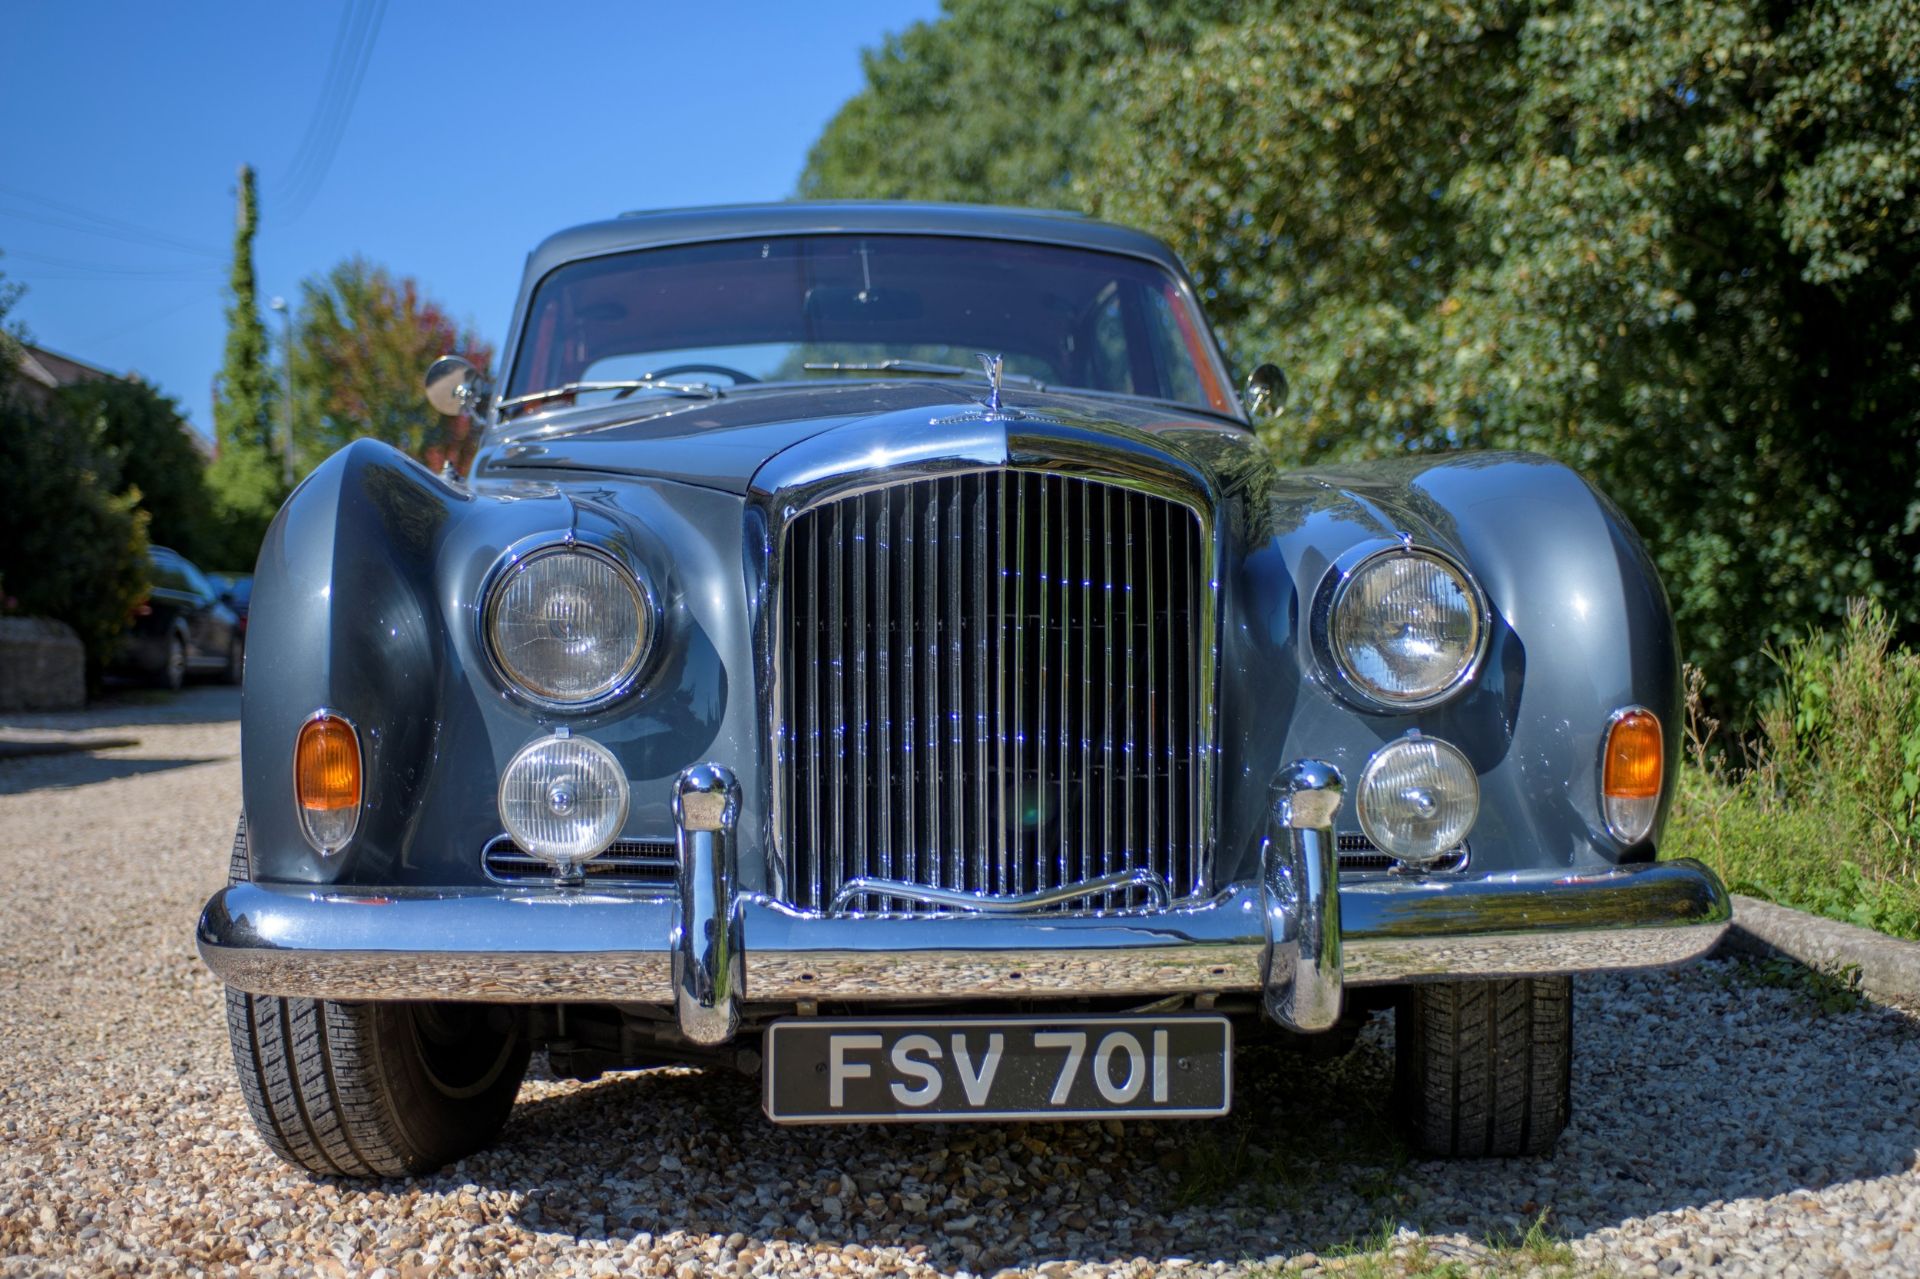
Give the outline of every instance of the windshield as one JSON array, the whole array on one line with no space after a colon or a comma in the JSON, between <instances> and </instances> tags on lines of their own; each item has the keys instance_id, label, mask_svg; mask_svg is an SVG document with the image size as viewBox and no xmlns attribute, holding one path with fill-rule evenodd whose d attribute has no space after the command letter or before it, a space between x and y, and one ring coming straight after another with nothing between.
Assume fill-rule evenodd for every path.
<instances>
[{"instance_id":1,"label":"windshield","mask_svg":"<svg viewBox=\"0 0 1920 1279\"><path fill-rule=\"evenodd\" d=\"M1118 393L1235 414L1236 408L1202 319L1176 277L1151 262L1126 256L1045 244L932 236L835 234L752 239L653 249L587 259L561 267L540 281L524 325L505 399L569 388L565 395L543 396L528 409L654 392L647 380L717 388L866 377L980 377L977 353L1003 354L1007 384Z\"/></svg>"}]
</instances>

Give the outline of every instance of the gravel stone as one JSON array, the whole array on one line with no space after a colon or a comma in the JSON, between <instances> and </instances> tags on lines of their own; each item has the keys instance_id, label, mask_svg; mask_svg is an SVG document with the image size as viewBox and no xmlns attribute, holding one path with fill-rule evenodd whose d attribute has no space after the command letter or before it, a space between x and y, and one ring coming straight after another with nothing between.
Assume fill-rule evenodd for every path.
<instances>
[{"instance_id":1,"label":"gravel stone","mask_svg":"<svg viewBox=\"0 0 1920 1279\"><path fill-rule=\"evenodd\" d=\"M1234 1116L1206 1123L774 1128L759 1115L754 1082L735 1073L663 1068L576 1084L535 1069L497 1146L426 1179L369 1183L310 1178L277 1162L255 1138L230 1069L219 987L196 959L191 927L204 898L222 882L238 802L238 692L197 686L177 698L127 692L83 714L6 716L0 730L135 736L137 746L0 761L0 1279L42 1275L353 1276L1038 1275L1050 1279L1162 1275L1341 1274L1350 1245L1381 1246L1394 1266L1508 1274L1532 1264L1509 1248L1542 1213L1581 1271L1635 1276L1920 1273L1920 1021L1886 1007L1815 1018L1799 992L1748 983L1736 962L1577 981L1573 1124L1550 1158L1447 1163L1397 1160L1351 1140L1386 1097L1392 1034L1379 1018L1349 1057L1316 1065L1248 1049L1240 1059Z\"/></svg>"}]
</instances>

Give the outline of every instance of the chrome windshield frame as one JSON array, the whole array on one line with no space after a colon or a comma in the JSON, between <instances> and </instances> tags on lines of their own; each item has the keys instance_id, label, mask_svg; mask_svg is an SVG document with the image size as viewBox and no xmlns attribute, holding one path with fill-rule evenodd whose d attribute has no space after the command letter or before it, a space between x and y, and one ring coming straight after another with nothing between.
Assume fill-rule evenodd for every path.
<instances>
[{"instance_id":1,"label":"chrome windshield frame","mask_svg":"<svg viewBox=\"0 0 1920 1279\"><path fill-rule=\"evenodd\" d=\"M1003 229L990 232L955 228L921 229L838 226L807 230L792 228L742 230L670 237L583 254L555 264L523 283L506 338L500 348L503 362L495 385L504 390L512 385L533 300L554 274L578 263L691 245L776 238L843 237L915 237L1046 245L1131 259L1151 264L1167 274L1198 323L1208 361L1231 403L1231 412L1195 404L1081 388L1052 388L1077 394L1106 395L1219 417L1247 427L1253 425L1239 394L1224 353L1200 302L1196 288L1177 259L1116 245L1090 245L1069 236L1014 232ZM481 448L500 443L496 433L504 426L495 400L480 419L483 426Z\"/></svg>"}]
</instances>

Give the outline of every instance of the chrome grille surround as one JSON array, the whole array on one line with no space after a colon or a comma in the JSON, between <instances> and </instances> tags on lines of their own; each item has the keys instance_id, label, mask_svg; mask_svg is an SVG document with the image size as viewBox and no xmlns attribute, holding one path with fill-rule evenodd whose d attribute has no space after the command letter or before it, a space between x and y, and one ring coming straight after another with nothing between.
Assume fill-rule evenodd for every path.
<instances>
[{"instance_id":1,"label":"chrome grille surround","mask_svg":"<svg viewBox=\"0 0 1920 1279\"><path fill-rule=\"evenodd\" d=\"M1139 868L1158 875L1176 904L1213 892L1214 760L1219 552L1213 493L1202 475L1137 432L1075 427L1047 419L937 419L921 429L843 430L791 450L756 479L747 550L757 589L756 645L770 764L767 803L768 890L802 912L824 913L845 881L867 875L947 890L942 901L865 894L850 915L952 914L953 891L995 897L1053 889ZM1137 888L1087 894L1046 909L1092 915L1147 909L1161 894ZM1177 724L1140 671L1160 671ZM1127 562L1154 540L1158 569ZM830 625L848 614L868 619L864 627ZM1134 645L1107 643L1124 626ZM1134 600L1155 587L1167 600ZM1041 796L1057 801L1049 823Z\"/></svg>"}]
</instances>

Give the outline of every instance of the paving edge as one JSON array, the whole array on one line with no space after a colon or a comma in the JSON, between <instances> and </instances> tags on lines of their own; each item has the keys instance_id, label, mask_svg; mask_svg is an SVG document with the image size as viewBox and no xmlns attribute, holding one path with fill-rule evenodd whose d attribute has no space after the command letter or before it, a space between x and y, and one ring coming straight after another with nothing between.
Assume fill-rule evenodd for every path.
<instances>
[{"instance_id":1,"label":"paving edge","mask_svg":"<svg viewBox=\"0 0 1920 1279\"><path fill-rule=\"evenodd\" d=\"M1733 921L1718 949L1763 957L1785 956L1813 968L1858 966L1861 989L1872 997L1912 1008L1920 1005L1920 943L1898 939L1865 928L1735 894Z\"/></svg>"}]
</instances>

